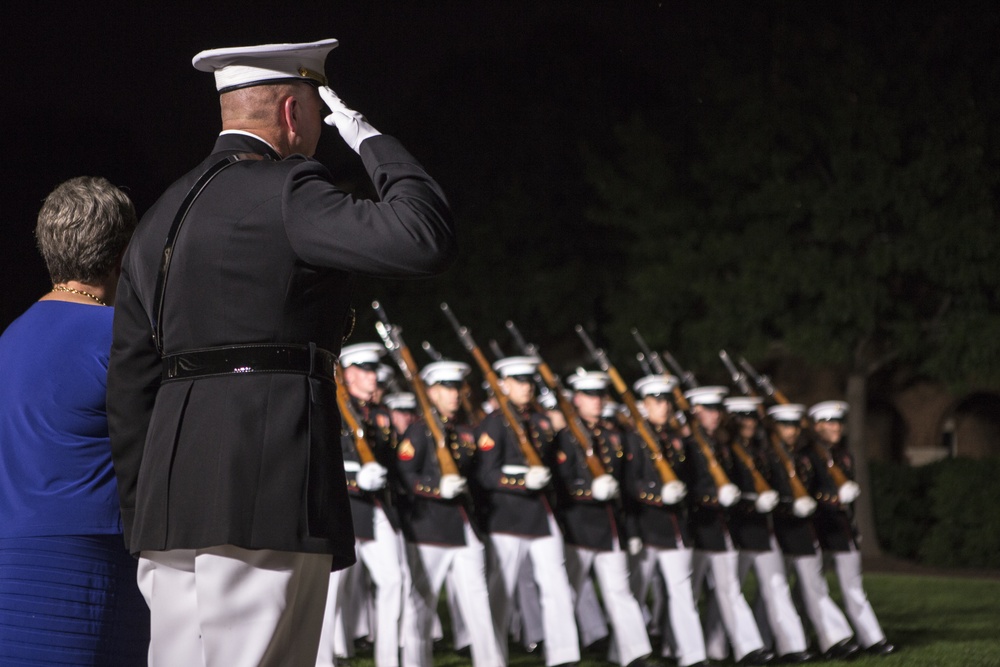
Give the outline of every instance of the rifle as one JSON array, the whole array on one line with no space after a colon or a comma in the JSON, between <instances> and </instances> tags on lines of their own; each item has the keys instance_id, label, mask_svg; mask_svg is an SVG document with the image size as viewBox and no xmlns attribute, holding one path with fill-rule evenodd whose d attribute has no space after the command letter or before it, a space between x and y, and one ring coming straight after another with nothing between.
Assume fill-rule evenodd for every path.
<instances>
[{"instance_id":1,"label":"rifle","mask_svg":"<svg viewBox=\"0 0 1000 667\"><path fill-rule=\"evenodd\" d=\"M362 421L354 409L352 402L344 381L343 369L339 362L335 365L335 376L337 388L337 401L340 412L354 440L361 464L376 462L362 425Z\"/></svg>"},{"instance_id":2,"label":"rifle","mask_svg":"<svg viewBox=\"0 0 1000 667\"><path fill-rule=\"evenodd\" d=\"M678 408L686 416L693 438L706 462L707 468L716 486L720 503L727 507L735 503L739 498L740 493L737 487L731 482L719 463L707 441L700 425L692 416L690 405L679 386L675 385L673 389L673 395ZM630 332L656 373L666 376L668 374L659 354L651 350L637 329L633 327ZM686 386L693 387L698 385L693 373L682 369L670 352L665 352L668 361L675 370L675 374Z\"/></svg>"},{"instance_id":3,"label":"rifle","mask_svg":"<svg viewBox=\"0 0 1000 667\"><path fill-rule=\"evenodd\" d=\"M827 449L818 443L812 441L812 446L815 452L824 463L828 474L838 489L838 493L841 497L843 502L849 503L856 499L860 491L857 483L849 479L843 471L835 462ZM772 385L770 379L765 375L759 373L741 356L740 364L754 382L766 396L778 404L787 404L791 402Z\"/></svg>"},{"instance_id":4,"label":"rifle","mask_svg":"<svg viewBox=\"0 0 1000 667\"><path fill-rule=\"evenodd\" d=\"M380 320L375 327L385 346L412 387L435 444L436 454L442 476L447 475L460 475L457 466L448 446L444 427L436 410L428 397L426 387L419 375L419 371L410 351L403 340L399 329L390 323L384 309L378 301L373 301L372 306Z\"/></svg>"},{"instance_id":5,"label":"rifle","mask_svg":"<svg viewBox=\"0 0 1000 667\"><path fill-rule=\"evenodd\" d=\"M460 392L460 398L462 405L467 417L472 424L474 426L481 422L484 416L482 409L474 405L472 401L472 396L471 387L467 379L463 379L462 386ZM434 361L441 361L445 358L436 350L432 346L428 341L422 341L422 347Z\"/></svg>"},{"instance_id":6,"label":"rifle","mask_svg":"<svg viewBox=\"0 0 1000 667\"><path fill-rule=\"evenodd\" d=\"M777 494L759 471L752 457L740 443L735 441L730 443L730 447L750 473L753 480L754 488L760 499L765 494L772 497L775 505L778 499ZM735 366L725 350L720 350L719 355L730 374L734 383L744 395L750 396L754 394L746 378ZM789 480L792 481L794 473L794 465L790 472L786 467L786 472L790 473ZM760 416L761 406L758 406L758 415Z\"/></svg>"},{"instance_id":7,"label":"rifle","mask_svg":"<svg viewBox=\"0 0 1000 667\"><path fill-rule=\"evenodd\" d=\"M436 350L432 346L428 341L423 341L421 345L425 352L430 356L433 361L441 361L445 358Z\"/></svg>"},{"instance_id":8,"label":"rifle","mask_svg":"<svg viewBox=\"0 0 1000 667\"><path fill-rule=\"evenodd\" d=\"M536 345L527 343L512 321L508 320L505 326L510 332L516 343L525 355L538 358L539 362L537 368L538 373L550 393L554 395L559 409L563 414L573 437L584 452L588 468L592 476L596 478L606 473L604 466L593 450L593 442L583 425L574 407L567 401L563 387L559 379L539 354Z\"/></svg>"},{"instance_id":9,"label":"rifle","mask_svg":"<svg viewBox=\"0 0 1000 667\"><path fill-rule=\"evenodd\" d=\"M634 397L615 367L611 364L604 350L596 347L581 325L577 324L575 328L576 332L590 352L591 356L598 365L609 377L617 392L628 408L637 431L651 453L651 457L664 485L684 485L678 478L663 455L656 438L650 430L649 426L639 411ZM677 492L682 497L686 492L686 486L683 493Z\"/></svg>"},{"instance_id":10,"label":"rifle","mask_svg":"<svg viewBox=\"0 0 1000 667\"><path fill-rule=\"evenodd\" d=\"M455 330L462 343L473 357L494 394L506 423L514 434L522 454L529 466L536 467L544 466L534 446L530 441L519 418L512 412L509 399L501 387L495 372L483 353L474 341L468 328L461 325L446 303L442 303L440 307Z\"/></svg>"},{"instance_id":11,"label":"rifle","mask_svg":"<svg viewBox=\"0 0 1000 667\"><path fill-rule=\"evenodd\" d=\"M794 463L776 433L769 429L768 438L785 471L793 496L795 505L799 508L797 512L806 512L801 516L807 516L815 510L815 503L810 496L799 478ZM740 362L747 374L741 373L735 366L725 350L720 350L719 355L736 384L745 395L752 396L757 395L747 380L747 376L761 378L741 356ZM767 381L772 396L777 392ZM807 498L810 502L804 502Z\"/></svg>"}]
</instances>

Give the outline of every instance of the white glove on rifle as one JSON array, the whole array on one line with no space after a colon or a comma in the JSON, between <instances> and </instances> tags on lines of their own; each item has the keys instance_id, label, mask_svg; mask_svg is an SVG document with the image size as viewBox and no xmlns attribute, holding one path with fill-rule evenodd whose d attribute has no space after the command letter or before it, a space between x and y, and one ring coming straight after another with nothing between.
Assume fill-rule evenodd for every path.
<instances>
[{"instance_id":1,"label":"white glove on rifle","mask_svg":"<svg viewBox=\"0 0 1000 667\"><path fill-rule=\"evenodd\" d=\"M359 488L366 491L376 491L385 487L386 483L387 469L374 461L363 465L356 475L356 480Z\"/></svg>"},{"instance_id":2,"label":"white glove on rifle","mask_svg":"<svg viewBox=\"0 0 1000 667\"><path fill-rule=\"evenodd\" d=\"M765 514L774 510L779 501L779 496L777 492L770 489L759 494L755 501L755 508L758 513Z\"/></svg>"},{"instance_id":3,"label":"white glove on rifle","mask_svg":"<svg viewBox=\"0 0 1000 667\"><path fill-rule=\"evenodd\" d=\"M344 140L355 152L360 153L360 145L366 139L373 136L379 136L381 133L369 124L367 120L359 113L347 107L332 89L328 86L321 86L318 90L321 97L332 113L324 118L324 122L328 125L335 126Z\"/></svg>"},{"instance_id":4,"label":"white glove on rifle","mask_svg":"<svg viewBox=\"0 0 1000 667\"><path fill-rule=\"evenodd\" d=\"M551 473L548 467L542 466L531 466L525 474L524 479L526 488L533 490L541 489L547 485L551 478Z\"/></svg>"},{"instance_id":5,"label":"white glove on rifle","mask_svg":"<svg viewBox=\"0 0 1000 667\"><path fill-rule=\"evenodd\" d=\"M639 555L643 548L643 543L641 538L637 537L632 537L628 539L628 551L630 555L635 556Z\"/></svg>"},{"instance_id":6,"label":"white glove on rifle","mask_svg":"<svg viewBox=\"0 0 1000 667\"><path fill-rule=\"evenodd\" d=\"M451 499L456 497L462 493L465 489L467 484L467 478L452 474L448 474L441 477L439 488L441 497L445 499Z\"/></svg>"},{"instance_id":7,"label":"white glove on rifle","mask_svg":"<svg viewBox=\"0 0 1000 667\"><path fill-rule=\"evenodd\" d=\"M793 503L793 513L796 517L803 518L810 516L815 512L817 505L816 501L811 496L802 496L795 499Z\"/></svg>"},{"instance_id":8,"label":"white glove on rifle","mask_svg":"<svg viewBox=\"0 0 1000 667\"><path fill-rule=\"evenodd\" d=\"M661 499L664 504L672 505L678 503L686 496L687 488L683 482L676 480L663 485L661 492Z\"/></svg>"},{"instance_id":9,"label":"white glove on rifle","mask_svg":"<svg viewBox=\"0 0 1000 667\"><path fill-rule=\"evenodd\" d=\"M736 503L741 498L741 493L739 489L735 484L730 483L724 485L718 489L717 497L721 506L725 507L729 507Z\"/></svg>"},{"instance_id":10,"label":"white glove on rifle","mask_svg":"<svg viewBox=\"0 0 1000 667\"><path fill-rule=\"evenodd\" d=\"M860 487L856 482L849 480L839 487L838 494L839 500L841 504L849 504L856 500L860 494Z\"/></svg>"},{"instance_id":11,"label":"white glove on rifle","mask_svg":"<svg viewBox=\"0 0 1000 667\"><path fill-rule=\"evenodd\" d=\"M608 474L603 474L592 480L591 490L593 499L599 501L609 501L617 495L619 488L617 480L612 476Z\"/></svg>"}]
</instances>

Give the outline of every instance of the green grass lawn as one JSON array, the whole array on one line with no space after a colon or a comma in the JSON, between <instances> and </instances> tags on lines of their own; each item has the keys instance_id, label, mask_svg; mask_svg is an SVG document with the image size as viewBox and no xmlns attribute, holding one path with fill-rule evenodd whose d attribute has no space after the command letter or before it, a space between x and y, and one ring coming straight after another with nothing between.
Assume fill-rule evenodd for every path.
<instances>
[{"instance_id":1,"label":"green grass lawn","mask_svg":"<svg viewBox=\"0 0 1000 667\"><path fill-rule=\"evenodd\" d=\"M895 667L1000 667L1000 580L871 573L865 573L865 584L868 594L889 641L897 645L897 653L881 658L866 656L850 661L833 661L814 664ZM434 666L453 667L471 664L471 660L447 649L448 639L435 654ZM513 667L537 667L545 664L541 657L525 654L512 644L509 664ZM581 667L603 667L609 664L599 656L585 654ZM351 667L374 667L374 662L369 653L350 660ZM446 607L442 606L442 620L448 633ZM831 581L831 589L836 599L836 585Z\"/></svg>"}]
</instances>

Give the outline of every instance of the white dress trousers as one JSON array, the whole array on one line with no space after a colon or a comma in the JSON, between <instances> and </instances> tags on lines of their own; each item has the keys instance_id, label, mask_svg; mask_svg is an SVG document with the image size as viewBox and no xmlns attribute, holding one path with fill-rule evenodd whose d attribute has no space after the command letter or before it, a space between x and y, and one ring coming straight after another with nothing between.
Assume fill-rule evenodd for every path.
<instances>
[{"instance_id":1,"label":"white dress trousers","mask_svg":"<svg viewBox=\"0 0 1000 667\"><path fill-rule=\"evenodd\" d=\"M854 628L858 644L864 649L885 640L885 636L863 588L861 555L859 551L854 550L846 552L833 552L832 556L846 612Z\"/></svg>"},{"instance_id":2,"label":"white dress trousers","mask_svg":"<svg viewBox=\"0 0 1000 667\"><path fill-rule=\"evenodd\" d=\"M735 550L717 551L694 550L692 588L697 600L709 574L714 592L714 600L709 600L710 604L716 604L723 628L731 643L737 661L752 651L763 648L763 642L752 612L742 593L738 572L738 554ZM704 630L707 655L714 660L724 660L728 652L725 646L712 641L712 633L707 610Z\"/></svg>"},{"instance_id":3,"label":"white dress trousers","mask_svg":"<svg viewBox=\"0 0 1000 667\"><path fill-rule=\"evenodd\" d=\"M466 546L440 546L410 543L406 545L410 566L411 585L405 603L408 607L405 619L402 663L404 667L431 667L433 662L433 627L440 591L447 581L455 596L460 615L469 634L473 666L478 667L502 667L505 663L491 616L487 590L484 547L466 519L465 526Z\"/></svg>"},{"instance_id":4,"label":"white dress trousers","mask_svg":"<svg viewBox=\"0 0 1000 667\"><path fill-rule=\"evenodd\" d=\"M627 665L638 658L650 655L651 648L642 612L629 584L629 574L626 552L622 551L615 542L613 551L602 551L567 545L567 569L575 592L581 590L592 571L597 580L607 617L610 622L613 640L612 655L622 665Z\"/></svg>"},{"instance_id":5,"label":"white dress trousers","mask_svg":"<svg viewBox=\"0 0 1000 667\"><path fill-rule=\"evenodd\" d=\"M827 580L823 572L823 557L818 551L815 555L787 557L788 565L795 571L798 582L798 588L808 617L816 633L819 651L825 652L838 643L851 637L854 633L844 614L830 596Z\"/></svg>"},{"instance_id":6,"label":"white dress trousers","mask_svg":"<svg viewBox=\"0 0 1000 667\"><path fill-rule=\"evenodd\" d=\"M374 655L376 667L399 667L400 632L403 609L403 589L407 579L404 543L401 534L394 529L382 509L376 505L374 517L374 540L356 540L357 563L343 573L335 605L332 610L327 605L326 616L332 612L335 618L334 623L339 624L337 617L341 617L349 635L354 624L350 620L356 618L356 611L369 603L366 586L353 583L363 579L358 568L363 566L375 587ZM349 649L337 646L333 652L338 655L341 650ZM332 632L334 639L341 633ZM347 639L349 645L353 641L352 637Z\"/></svg>"},{"instance_id":7,"label":"white dress trousers","mask_svg":"<svg viewBox=\"0 0 1000 667\"><path fill-rule=\"evenodd\" d=\"M562 534L553 516L549 512L548 519L550 534L542 537L530 537L511 534L495 533L491 535L492 550L489 567L489 589L493 620L497 627L496 636L502 638L501 645L506 661L508 648L507 638L519 570L524 560L530 558L540 594L546 666L580 661L579 641L574 615L573 596L566 570L566 562Z\"/></svg>"},{"instance_id":8,"label":"white dress trousers","mask_svg":"<svg viewBox=\"0 0 1000 667\"><path fill-rule=\"evenodd\" d=\"M609 637L608 621L597 595L592 576L584 579L580 588L575 590L575 613L581 644L584 648L590 646ZM573 547L567 546L567 552ZM573 558L567 553L567 559ZM571 585L575 583L571 577Z\"/></svg>"},{"instance_id":9,"label":"white dress trousers","mask_svg":"<svg viewBox=\"0 0 1000 667\"><path fill-rule=\"evenodd\" d=\"M149 667L247 667L312 666L315 662L332 560L330 555L243 549L229 544L205 549L154 551L143 551L140 555L137 576L138 586L150 609L151 635L148 660Z\"/></svg>"},{"instance_id":10,"label":"white dress trousers","mask_svg":"<svg viewBox=\"0 0 1000 667\"><path fill-rule=\"evenodd\" d=\"M692 586L693 568L693 550L687 548L667 549L644 545L643 550L632 559L634 566L631 579L633 592L637 600L645 600L655 579L655 573L658 566L667 590L667 607L662 630L664 657L675 657L680 667L706 661L706 650L700 616L695 604Z\"/></svg>"},{"instance_id":11,"label":"white dress trousers","mask_svg":"<svg viewBox=\"0 0 1000 667\"><path fill-rule=\"evenodd\" d=\"M803 626L793 601L784 564L784 559L775 537L771 535L770 542L771 549L767 551L739 550L739 574L741 585L752 567L758 583L758 599L762 604L763 613L758 619L759 630L763 636L767 630L773 639L775 650L778 656L806 651L808 645ZM755 604L754 612L761 607Z\"/></svg>"}]
</instances>

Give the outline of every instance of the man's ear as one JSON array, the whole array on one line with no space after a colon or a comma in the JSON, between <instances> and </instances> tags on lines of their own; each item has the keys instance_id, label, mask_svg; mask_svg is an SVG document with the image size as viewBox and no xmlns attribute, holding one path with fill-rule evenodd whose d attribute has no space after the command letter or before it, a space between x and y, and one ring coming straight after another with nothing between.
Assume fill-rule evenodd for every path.
<instances>
[{"instance_id":1,"label":"man's ear","mask_svg":"<svg viewBox=\"0 0 1000 667\"><path fill-rule=\"evenodd\" d=\"M283 125L292 133L297 133L300 118L301 106L294 95L290 95L284 99L281 109L281 120Z\"/></svg>"}]
</instances>

